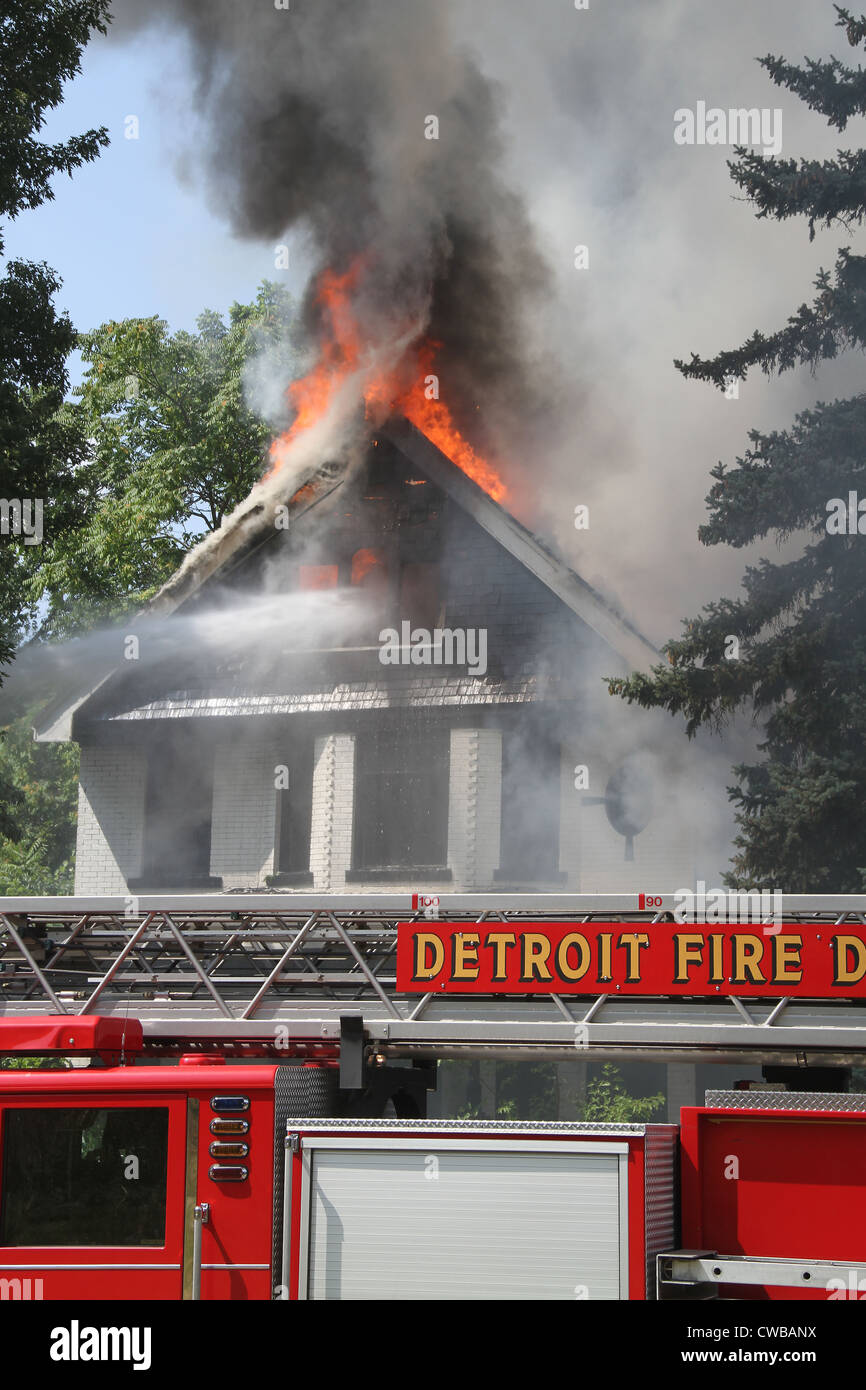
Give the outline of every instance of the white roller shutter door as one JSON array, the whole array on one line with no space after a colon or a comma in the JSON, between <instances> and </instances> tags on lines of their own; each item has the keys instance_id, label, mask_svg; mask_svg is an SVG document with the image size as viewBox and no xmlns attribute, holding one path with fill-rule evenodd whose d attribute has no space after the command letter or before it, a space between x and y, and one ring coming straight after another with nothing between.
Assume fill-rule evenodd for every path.
<instances>
[{"instance_id":1,"label":"white roller shutter door","mask_svg":"<svg viewBox=\"0 0 866 1390\"><path fill-rule=\"evenodd\" d=\"M433 1143L390 1148L316 1147L307 1155L306 1238L301 1267L308 1270L306 1297L320 1299L616 1299L624 1297L626 1247L624 1230L625 1156L617 1152L579 1152L572 1146L523 1146L510 1152L440 1147Z\"/></svg>"}]
</instances>

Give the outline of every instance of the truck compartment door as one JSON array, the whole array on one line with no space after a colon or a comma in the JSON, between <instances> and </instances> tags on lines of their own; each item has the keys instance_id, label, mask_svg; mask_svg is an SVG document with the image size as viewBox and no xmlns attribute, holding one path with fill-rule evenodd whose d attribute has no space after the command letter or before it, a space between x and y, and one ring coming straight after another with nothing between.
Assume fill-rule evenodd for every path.
<instances>
[{"instance_id":1,"label":"truck compartment door","mask_svg":"<svg viewBox=\"0 0 866 1390\"><path fill-rule=\"evenodd\" d=\"M627 1146L546 1142L401 1139L356 1141L305 1136L302 1142L303 1173L300 1200L299 1297L314 1299L618 1299L628 1297Z\"/></svg>"}]
</instances>

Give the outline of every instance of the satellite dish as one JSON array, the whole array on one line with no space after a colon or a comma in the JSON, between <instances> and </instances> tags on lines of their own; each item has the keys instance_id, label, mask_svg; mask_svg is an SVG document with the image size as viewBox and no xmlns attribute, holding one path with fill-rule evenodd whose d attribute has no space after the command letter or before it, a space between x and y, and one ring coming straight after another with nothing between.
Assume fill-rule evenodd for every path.
<instances>
[{"instance_id":1,"label":"satellite dish","mask_svg":"<svg viewBox=\"0 0 866 1390\"><path fill-rule=\"evenodd\" d=\"M637 754L628 758L612 773L605 788L604 803L606 815L613 829L626 839L625 856L627 861L634 861L634 837L646 828L653 814L653 781L646 755Z\"/></svg>"}]
</instances>

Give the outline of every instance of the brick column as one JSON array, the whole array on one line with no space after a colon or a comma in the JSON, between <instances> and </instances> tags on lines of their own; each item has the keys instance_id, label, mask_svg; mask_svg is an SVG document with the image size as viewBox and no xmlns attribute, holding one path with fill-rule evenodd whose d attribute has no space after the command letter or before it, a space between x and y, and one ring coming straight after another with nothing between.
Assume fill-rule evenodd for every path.
<instances>
[{"instance_id":1,"label":"brick column","mask_svg":"<svg viewBox=\"0 0 866 1390\"><path fill-rule=\"evenodd\" d=\"M276 808L275 765L278 760L273 743L265 745L242 738L217 748L214 770L210 874L222 877L224 889L258 888L265 886L265 877L273 871Z\"/></svg>"},{"instance_id":2,"label":"brick column","mask_svg":"<svg viewBox=\"0 0 866 1390\"><path fill-rule=\"evenodd\" d=\"M81 747L75 879L75 894L83 896L123 895L128 893L127 880L141 872L147 764L142 750L85 746Z\"/></svg>"},{"instance_id":3,"label":"brick column","mask_svg":"<svg viewBox=\"0 0 866 1390\"><path fill-rule=\"evenodd\" d=\"M311 854L310 863L315 889L329 892L342 891L345 887L345 873L351 867L354 803L355 736L350 734L334 734L315 739L313 776Z\"/></svg>"},{"instance_id":4,"label":"brick column","mask_svg":"<svg viewBox=\"0 0 866 1390\"><path fill-rule=\"evenodd\" d=\"M697 1104L697 1086L696 1069L693 1063L667 1063L667 1118L670 1123L680 1124L680 1107L693 1106Z\"/></svg>"},{"instance_id":5,"label":"brick column","mask_svg":"<svg viewBox=\"0 0 866 1390\"><path fill-rule=\"evenodd\" d=\"M501 733L497 730L458 729L451 730L450 751L448 861L453 875L451 891L489 890L493 888L493 871L499 867L501 798Z\"/></svg>"}]
</instances>

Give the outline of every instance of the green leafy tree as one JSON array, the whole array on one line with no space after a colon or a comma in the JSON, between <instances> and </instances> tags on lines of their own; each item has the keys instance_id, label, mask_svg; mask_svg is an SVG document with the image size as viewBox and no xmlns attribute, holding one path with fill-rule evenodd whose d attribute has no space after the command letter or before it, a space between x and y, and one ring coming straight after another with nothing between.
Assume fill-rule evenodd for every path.
<instances>
[{"instance_id":1,"label":"green leafy tree","mask_svg":"<svg viewBox=\"0 0 866 1390\"><path fill-rule=\"evenodd\" d=\"M540 1062L497 1063L497 1116L505 1119L548 1120L556 1118L558 1102L555 1064Z\"/></svg>"},{"instance_id":2,"label":"green leafy tree","mask_svg":"<svg viewBox=\"0 0 866 1390\"><path fill-rule=\"evenodd\" d=\"M555 1064L546 1063L521 1062L513 1063L497 1062L495 1070L495 1113L497 1118L509 1120L549 1120L556 1118L558 1103ZM473 1090L477 1098L470 1098L457 1109L456 1119L475 1119L490 1113L491 1094L483 1095L485 1084L479 1068L472 1067L470 1096ZM438 1064L443 1075L449 1068L462 1069L469 1064L445 1060Z\"/></svg>"},{"instance_id":3,"label":"green leafy tree","mask_svg":"<svg viewBox=\"0 0 866 1390\"><path fill-rule=\"evenodd\" d=\"M33 710L10 725L0 746L0 778L7 783L14 801L14 815L4 817L0 810L0 895L49 895L71 893L73 886L73 864L76 829L78 750L75 745L43 744L34 742L32 734Z\"/></svg>"},{"instance_id":4,"label":"green leafy tree","mask_svg":"<svg viewBox=\"0 0 866 1390\"><path fill-rule=\"evenodd\" d=\"M58 314L53 301L61 280L46 264L15 259L6 263L0 283L0 497L8 502L40 504L54 526L67 525L77 514L78 499L75 472L87 449L84 436L62 405L68 386L66 361L76 336L67 314ZM58 171L68 174L96 157L108 140L106 129L96 129L50 145L37 139L47 111L62 103L63 83L79 71L82 50L94 31L106 32L107 0L17 0L0 10L0 219L10 219L55 197L50 181ZM23 537L0 535L0 685L32 608L25 598L22 576L32 550ZM26 856L29 847L16 819L24 799L20 788L0 767L0 843L9 847L23 835L17 852ZM6 241L0 221L0 258Z\"/></svg>"},{"instance_id":5,"label":"green leafy tree","mask_svg":"<svg viewBox=\"0 0 866 1390\"><path fill-rule=\"evenodd\" d=\"M642 1123L654 1118L665 1103L665 1095L661 1093L645 1097L634 1097L627 1091L618 1068L610 1063L604 1063L600 1076L591 1079L588 1084L583 1119L588 1122Z\"/></svg>"},{"instance_id":6,"label":"green leafy tree","mask_svg":"<svg viewBox=\"0 0 866 1390\"><path fill-rule=\"evenodd\" d=\"M244 379L253 359L267 350L269 371L279 380L290 380L294 364L291 340L293 301L281 287L264 283L252 305L232 304L227 321L211 310L199 316L197 333L171 333L159 318L111 323L80 337L87 370L78 402L64 407L91 443L76 472L78 510L65 526L46 533L42 546L28 548L17 574L32 612L39 608L39 638L60 638L91 628L96 621L141 605L173 572L187 551L245 497L262 472L272 429L245 404ZM34 712L11 707L15 717L0 745L0 894L68 893L72 889L76 806L77 751L74 747L34 744L30 731Z\"/></svg>"},{"instance_id":7,"label":"green leafy tree","mask_svg":"<svg viewBox=\"0 0 866 1390\"><path fill-rule=\"evenodd\" d=\"M267 351L269 371L282 382L291 379L294 363L291 335L294 304L284 288L265 282L252 304L232 304L227 319L208 309L197 319L197 332L174 332L158 317L111 322L80 338L87 371L73 412L91 443L89 457L76 476L86 502L83 522L52 533L30 560L28 602L43 604L42 635L65 636L142 604L171 576L189 549L245 498L263 471L273 429L245 403L245 379L253 358Z\"/></svg>"},{"instance_id":8,"label":"green leafy tree","mask_svg":"<svg viewBox=\"0 0 866 1390\"><path fill-rule=\"evenodd\" d=\"M47 1069L70 1069L71 1063L64 1057L14 1056L0 1054L0 1069L16 1070Z\"/></svg>"},{"instance_id":9,"label":"green leafy tree","mask_svg":"<svg viewBox=\"0 0 866 1390\"><path fill-rule=\"evenodd\" d=\"M802 553L776 564L765 559L746 569L742 597L713 602L664 648L668 661L651 672L608 681L610 690L633 702L684 716L689 737L702 725L718 730L739 710L750 710L762 725L761 762L734 768L739 783L728 789L739 827L728 885L800 892L856 892L866 887L866 539L860 532L833 534L831 499L846 499L853 490L866 499L866 394L804 410L789 430L749 434L750 446L732 469L719 462L708 498L709 520L698 532L702 543L741 547L772 534L779 543L802 538ZM757 367L768 375L832 359L846 350L866 348L866 257L843 245L832 272L818 271L814 294L775 334L754 333L741 348L674 364L685 376L721 387ZM840 226L850 235L866 216L866 151L841 151L830 161L769 158L738 147L728 169L760 218L807 217L810 240L817 225ZM841 132L852 117L866 113L866 71L839 62L807 60L799 67L771 55L759 61L775 83L795 93ZM866 43L866 21L835 5L837 21L852 48ZM739 642L739 659L729 659L731 635Z\"/></svg>"},{"instance_id":10,"label":"green leafy tree","mask_svg":"<svg viewBox=\"0 0 866 1390\"><path fill-rule=\"evenodd\" d=\"M6 500L40 499L53 527L64 526L77 514L78 500L75 472L87 446L74 418L62 410L68 383L66 360L75 343L75 332L67 315L57 313L52 300L61 282L48 266L18 259L7 262L0 284L0 497ZM12 219L54 197L51 180L58 171L70 175L83 164L94 159L109 139L103 127L52 145L37 139L47 111L61 103L64 82L80 71L81 52L94 31L106 32L109 0L16 0L0 8L0 218ZM0 567L0 669L12 659L27 608L19 570L29 558L23 539L0 535L4 561ZM0 256L5 247L0 223Z\"/></svg>"}]
</instances>

